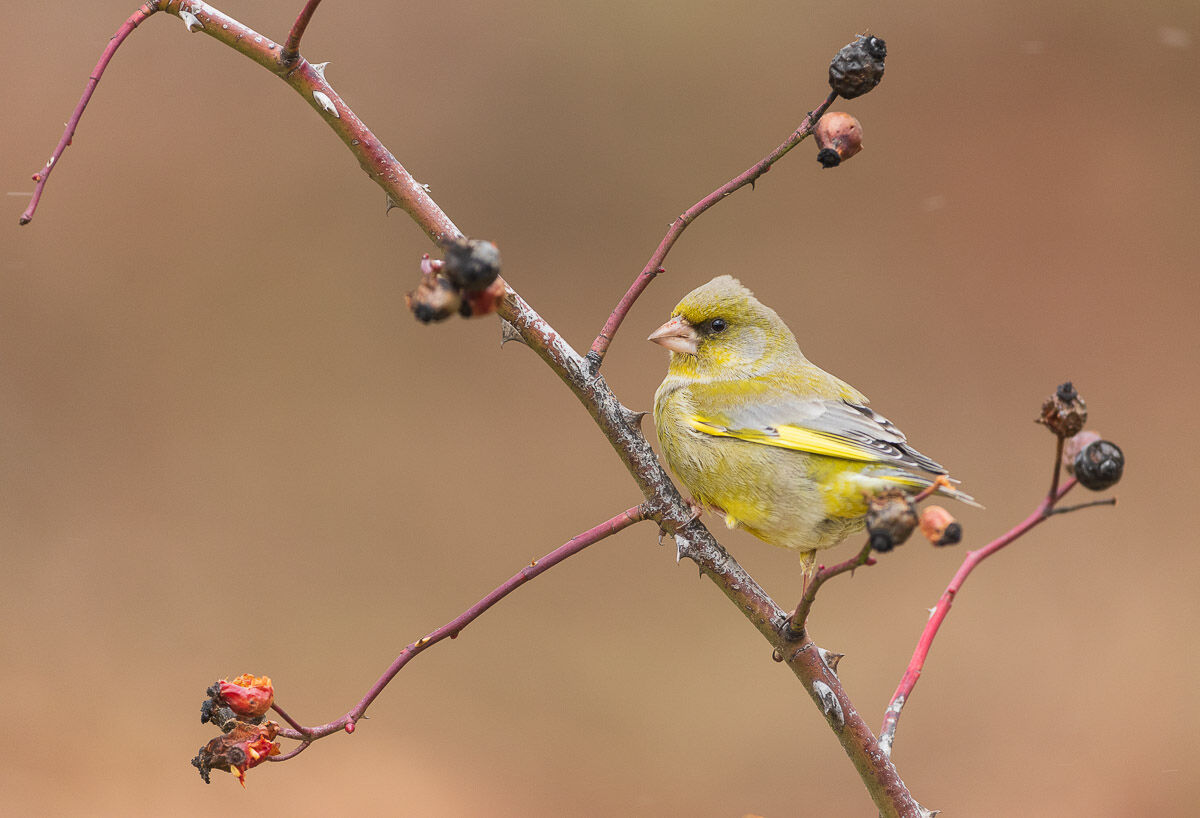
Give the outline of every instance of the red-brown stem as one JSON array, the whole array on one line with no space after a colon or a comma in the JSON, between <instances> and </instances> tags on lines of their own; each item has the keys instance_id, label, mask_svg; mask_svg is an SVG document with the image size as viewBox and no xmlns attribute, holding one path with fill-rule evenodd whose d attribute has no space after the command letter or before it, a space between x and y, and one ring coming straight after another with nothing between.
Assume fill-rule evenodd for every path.
<instances>
[{"instance_id":1,"label":"red-brown stem","mask_svg":"<svg viewBox=\"0 0 1200 818\"><path fill-rule=\"evenodd\" d=\"M586 355L593 372L598 371L612 340L632 305L649 284L662 270L663 262L676 241L689 224L710 208L740 188L752 184L801 141L811 134L820 118L837 97L836 92L830 92L826 99L805 117L798 128L772 152L743 172L698 201L673 221L664 237L633 284L612 313Z\"/></svg>"},{"instance_id":2,"label":"red-brown stem","mask_svg":"<svg viewBox=\"0 0 1200 818\"><path fill-rule=\"evenodd\" d=\"M308 0L300 12L291 29L288 37L281 52L280 59L284 65L290 67L298 57L301 40L312 17L321 0Z\"/></svg>"},{"instance_id":3,"label":"red-brown stem","mask_svg":"<svg viewBox=\"0 0 1200 818\"><path fill-rule=\"evenodd\" d=\"M1062 457L1065 443L1065 439L1061 436L1056 435L1057 439L1055 459L1052 480L1047 494L1047 498L1055 498L1057 493L1060 477L1062 470Z\"/></svg>"},{"instance_id":4,"label":"red-brown stem","mask_svg":"<svg viewBox=\"0 0 1200 818\"><path fill-rule=\"evenodd\" d=\"M968 553L933 610L920 638L905 672L887 707L879 739L880 750L890 756L900 714L919 678L931 647L941 625L948 614L958 592L970 574L981 562L1005 547L1051 516L1054 504L1069 492L1077 482L1071 479L1055 490L1054 494L1048 495L1028 517L1008 532L980 549Z\"/></svg>"},{"instance_id":5,"label":"red-brown stem","mask_svg":"<svg viewBox=\"0 0 1200 818\"><path fill-rule=\"evenodd\" d=\"M156 3L148 2L139 7L122 25L112 37L90 75L81 98L66 125L65 130L49 160L35 176L36 184L30 203L19 219L19 225L26 225L31 221L36 210L50 174L69 145L84 111L108 65L116 51L130 34L146 19L159 10Z\"/></svg>"},{"instance_id":6,"label":"red-brown stem","mask_svg":"<svg viewBox=\"0 0 1200 818\"><path fill-rule=\"evenodd\" d=\"M530 580L540 575L569 557L645 518L645 514L641 506L635 506L580 534L539 560L535 560L450 622L405 647L385 672L350 711L337 720L314 727L302 727L275 704L273 708L293 729L281 728L278 735L298 740L306 744L344 729L358 722L372 703L410 660L431 646L448 638L454 638L477 618L506 596ZM282 761L293 757L300 752L298 748L287 754L273 757L270 761Z\"/></svg>"},{"instance_id":7,"label":"red-brown stem","mask_svg":"<svg viewBox=\"0 0 1200 818\"><path fill-rule=\"evenodd\" d=\"M598 371L612 338L637 299L657 276L666 271L661 266L653 269L646 268L637 277L610 315L586 356L593 374Z\"/></svg>"},{"instance_id":8,"label":"red-brown stem","mask_svg":"<svg viewBox=\"0 0 1200 818\"><path fill-rule=\"evenodd\" d=\"M193 6L185 0L161 0L144 4L117 33L106 49L55 153L56 158L65 148L102 71L121 42L144 18L155 11L163 11L178 16L183 5L199 19L203 26L194 33L203 33L241 53L278 76L303 97L347 146L368 176L386 192L390 200L403 209L434 242L440 245L450 238L463 235L427 192L396 159L341 98L325 79L322 72L301 57L288 66L283 64L280 45L206 3ZM45 175L57 160L52 156L29 206L21 218L22 225L31 220L45 182ZM319 91L335 109L336 115L325 108L317 96Z\"/></svg>"},{"instance_id":9,"label":"red-brown stem","mask_svg":"<svg viewBox=\"0 0 1200 818\"><path fill-rule=\"evenodd\" d=\"M782 635L787 639L796 640L804 636L807 619L819 588L831 578L864 565L874 565L875 561L871 556L871 545L869 540L854 557L829 567L821 566L806 587L799 603L789 618Z\"/></svg>"},{"instance_id":10,"label":"red-brown stem","mask_svg":"<svg viewBox=\"0 0 1200 818\"><path fill-rule=\"evenodd\" d=\"M300 724L281 708L278 704L273 702L272 705L272 709L285 721L295 729L300 732L303 732L306 728Z\"/></svg>"}]
</instances>

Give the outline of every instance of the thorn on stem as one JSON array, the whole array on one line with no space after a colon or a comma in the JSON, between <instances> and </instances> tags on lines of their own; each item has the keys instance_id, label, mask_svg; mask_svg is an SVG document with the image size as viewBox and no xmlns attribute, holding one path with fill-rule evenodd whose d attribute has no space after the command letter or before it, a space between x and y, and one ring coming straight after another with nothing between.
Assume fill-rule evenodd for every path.
<instances>
[{"instance_id":1,"label":"thorn on stem","mask_svg":"<svg viewBox=\"0 0 1200 818\"><path fill-rule=\"evenodd\" d=\"M817 680L813 682L813 690L817 697L822 711L835 730L839 731L844 727L845 719L840 702L830 686L823 681Z\"/></svg>"},{"instance_id":2,"label":"thorn on stem","mask_svg":"<svg viewBox=\"0 0 1200 818\"><path fill-rule=\"evenodd\" d=\"M340 114L337 108L329 96L323 92L318 90L314 90L311 95L321 108L335 118L340 118Z\"/></svg>"},{"instance_id":3,"label":"thorn on stem","mask_svg":"<svg viewBox=\"0 0 1200 818\"><path fill-rule=\"evenodd\" d=\"M203 30L204 26L196 15L190 11L181 9L178 13L186 28L189 33L193 33L197 30Z\"/></svg>"}]
</instances>

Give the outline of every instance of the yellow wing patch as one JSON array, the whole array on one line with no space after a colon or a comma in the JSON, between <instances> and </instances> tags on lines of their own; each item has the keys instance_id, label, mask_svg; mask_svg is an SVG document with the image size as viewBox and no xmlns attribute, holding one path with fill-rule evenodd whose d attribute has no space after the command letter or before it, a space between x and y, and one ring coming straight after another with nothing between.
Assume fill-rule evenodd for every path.
<instances>
[{"instance_id":1,"label":"yellow wing patch","mask_svg":"<svg viewBox=\"0 0 1200 818\"><path fill-rule=\"evenodd\" d=\"M734 438L750 442L813 454L865 462L883 462L877 453L850 440L832 433L817 431L789 424L767 429L730 429L695 416L690 416L688 420L692 428L704 434Z\"/></svg>"}]
</instances>

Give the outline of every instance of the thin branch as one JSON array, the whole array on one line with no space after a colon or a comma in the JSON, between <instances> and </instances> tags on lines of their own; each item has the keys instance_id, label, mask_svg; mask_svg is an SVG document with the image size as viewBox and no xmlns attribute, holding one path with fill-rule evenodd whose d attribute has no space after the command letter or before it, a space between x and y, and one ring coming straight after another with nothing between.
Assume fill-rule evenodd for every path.
<instances>
[{"instance_id":1,"label":"thin branch","mask_svg":"<svg viewBox=\"0 0 1200 818\"><path fill-rule=\"evenodd\" d=\"M138 8L122 25L111 38L100 58L90 75L81 98L66 125L64 132L50 158L46 163L33 177L36 184L30 203L19 219L19 225L25 225L31 222L50 174L67 148L71 143L78 124L104 72L116 51L130 34L146 19L159 10L156 2L147 2Z\"/></svg>"},{"instance_id":2,"label":"thin branch","mask_svg":"<svg viewBox=\"0 0 1200 818\"><path fill-rule=\"evenodd\" d=\"M1115 506L1118 500L1114 497L1080 503L1070 506L1056 507L1047 512L1047 516L1070 513L1076 511L1087 508L1101 506Z\"/></svg>"},{"instance_id":3,"label":"thin branch","mask_svg":"<svg viewBox=\"0 0 1200 818\"><path fill-rule=\"evenodd\" d=\"M635 506L578 535L540 559L535 560L454 619L427 635L406 646L385 672L350 711L337 720L314 727L303 727L276 705L272 708L294 728L280 728L279 735L301 741L304 745L339 731L351 732L373 702L410 660L428 648L448 638L453 639L472 622L510 593L551 568L588 547L646 518L642 506ZM271 761L281 761L295 756L298 750L285 755L271 757Z\"/></svg>"},{"instance_id":4,"label":"thin branch","mask_svg":"<svg viewBox=\"0 0 1200 818\"><path fill-rule=\"evenodd\" d=\"M837 97L837 92L830 92L826 99L805 117L798 128L782 143L770 153L743 172L698 201L673 221L664 237L632 285L612 313L592 345L587 357L593 374L598 371L614 336L633 304L654 278L663 271L663 262L681 233L704 212L737 190L747 185L752 185L788 152L813 132L818 121Z\"/></svg>"},{"instance_id":5,"label":"thin branch","mask_svg":"<svg viewBox=\"0 0 1200 818\"><path fill-rule=\"evenodd\" d=\"M1062 461L1062 457L1065 444L1065 439L1060 435L1056 435L1056 450L1052 480L1047 495L1048 499L1057 497L1058 488L1063 467ZM1056 501L1051 499L1051 505Z\"/></svg>"},{"instance_id":6,"label":"thin branch","mask_svg":"<svg viewBox=\"0 0 1200 818\"><path fill-rule=\"evenodd\" d=\"M598 372L608 347L617 330L637 299L657 276L666 271L660 266L652 269L648 267L641 272L611 313L587 354L589 365L593 373Z\"/></svg>"},{"instance_id":7,"label":"thin branch","mask_svg":"<svg viewBox=\"0 0 1200 818\"><path fill-rule=\"evenodd\" d=\"M312 744L312 740L303 741L291 750L276 756L269 756L266 760L272 762L280 762L289 760L296 757L305 750Z\"/></svg>"},{"instance_id":8,"label":"thin branch","mask_svg":"<svg viewBox=\"0 0 1200 818\"><path fill-rule=\"evenodd\" d=\"M784 638L794 641L804 637L807 619L819 588L831 578L865 565L874 565L875 561L871 556L871 545L869 540L854 557L829 567L821 566L806 587L799 603L781 630Z\"/></svg>"},{"instance_id":9,"label":"thin branch","mask_svg":"<svg viewBox=\"0 0 1200 818\"><path fill-rule=\"evenodd\" d=\"M271 708L293 728L300 733L306 732L309 729L300 724L281 708L278 704L273 702Z\"/></svg>"},{"instance_id":10,"label":"thin branch","mask_svg":"<svg viewBox=\"0 0 1200 818\"><path fill-rule=\"evenodd\" d=\"M1005 534L978 550L968 552L962 563L934 608L918 642L908 666L886 710L879 741L880 748L886 755L890 755L900 714L919 678L930 649L939 629L949 612L957 593L976 566L1020 537L1051 516L1054 504L1069 492L1077 482L1072 479L1058 487L1055 494L1047 496L1028 517Z\"/></svg>"},{"instance_id":11,"label":"thin branch","mask_svg":"<svg viewBox=\"0 0 1200 818\"><path fill-rule=\"evenodd\" d=\"M289 67L282 63L279 45L207 3L188 4L179 0L168 0L162 3L148 2L130 17L109 43L55 152L43 170L33 198L19 222L26 225L32 218L49 172L67 145L101 74L118 46L144 18L160 10L179 16L189 14L201 26L187 30L205 34L242 54L278 76L302 96L346 145L372 180L385 190L390 201L402 208L434 242L440 245L450 238L460 237L462 233L430 196L425 186L415 180L341 98L324 77L324 70L301 59Z\"/></svg>"},{"instance_id":12,"label":"thin branch","mask_svg":"<svg viewBox=\"0 0 1200 818\"><path fill-rule=\"evenodd\" d=\"M291 29L280 55L280 60L283 65L290 68L299 55L300 43L308 25L321 0L308 0L300 12Z\"/></svg>"}]
</instances>

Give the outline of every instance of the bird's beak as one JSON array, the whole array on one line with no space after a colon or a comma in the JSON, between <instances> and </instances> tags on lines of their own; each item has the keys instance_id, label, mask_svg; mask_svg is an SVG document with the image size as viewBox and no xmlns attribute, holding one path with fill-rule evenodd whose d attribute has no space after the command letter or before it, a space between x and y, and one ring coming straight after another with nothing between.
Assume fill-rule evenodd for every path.
<instances>
[{"instance_id":1,"label":"bird's beak","mask_svg":"<svg viewBox=\"0 0 1200 818\"><path fill-rule=\"evenodd\" d=\"M694 327L681 316L675 316L652 333L647 339L675 352L695 356L699 339L699 335Z\"/></svg>"}]
</instances>

